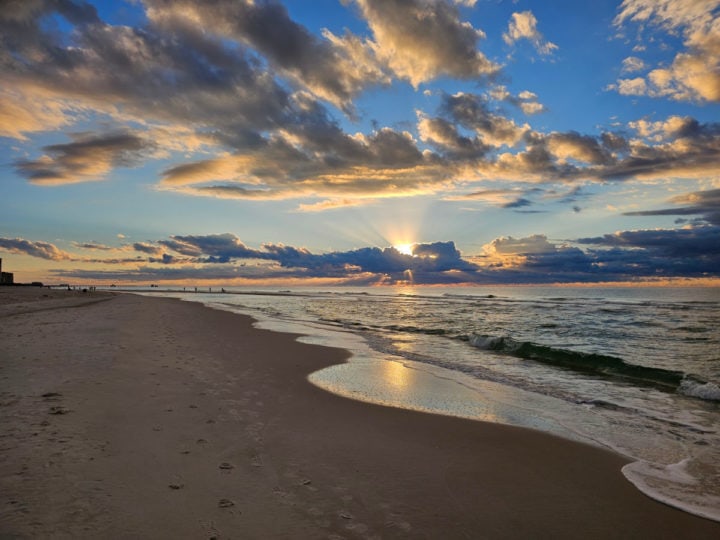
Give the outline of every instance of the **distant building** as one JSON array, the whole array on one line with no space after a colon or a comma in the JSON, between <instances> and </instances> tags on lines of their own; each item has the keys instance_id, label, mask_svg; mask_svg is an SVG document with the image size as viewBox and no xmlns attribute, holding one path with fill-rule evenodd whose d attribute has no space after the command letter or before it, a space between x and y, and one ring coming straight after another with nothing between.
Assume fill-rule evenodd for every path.
<instances>
[{"instance_id":1,"label":"distant building","mask_svg":"<svg viewBox=\"0 0 720 540\"><path fill-rule=\"evenodd\" d=\"M14 273L2 272L2 258L0 258L0 285L12 285L14 282Z\"/></svg>"}]
</instances>

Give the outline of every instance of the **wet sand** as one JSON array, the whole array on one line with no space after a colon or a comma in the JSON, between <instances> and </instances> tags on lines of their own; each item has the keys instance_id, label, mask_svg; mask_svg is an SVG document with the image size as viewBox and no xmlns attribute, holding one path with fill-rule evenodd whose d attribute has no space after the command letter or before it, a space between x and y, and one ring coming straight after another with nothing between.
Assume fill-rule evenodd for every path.
<instances>
[{"instance_id":1,"label":"wet sand","mask_svg":"<svg viewBox=\"0 0 720 540\"><path fill-rule=\"evenodd\" d=\"M627 460L615 454L531 430L376 406L335 396L306 382L308 373L346 359L347 351L299 343L291 335L253 329L250 318L165 298L0 287L0 538L429 538L668 538L720 538L720 523L698 518L652 500L635 489L619 472Z\"/></svg>"}]
</instances>

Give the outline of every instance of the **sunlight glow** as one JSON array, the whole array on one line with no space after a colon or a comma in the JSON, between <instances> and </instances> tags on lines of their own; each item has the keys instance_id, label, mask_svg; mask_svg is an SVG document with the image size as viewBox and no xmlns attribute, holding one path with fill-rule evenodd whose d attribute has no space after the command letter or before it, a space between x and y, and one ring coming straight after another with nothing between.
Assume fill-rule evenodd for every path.
<instances>
[{"instance_id":1,"label":"sunlight glow","mask_svg":"<svg viewBox=\"0 0 720 540\"><path fill-rule=\"evenodd\" d=\"M405 390L409 384L409 371L402 363L394 361L386 361L383 366L383 374L384 382L390 387L400 390Z\"/></svg>"},{"instance_id":2,"label":"sunlight glow","mask_svg":"<svg viewBox=\"0 0 720 540\"><path fill-rule=\"evenodd\" d=\"M393 246L396 250L402 254L412 256L413 254L413 250L414 244L408 243L404 244L397 244Z\"/></svg>"}]
</instances>

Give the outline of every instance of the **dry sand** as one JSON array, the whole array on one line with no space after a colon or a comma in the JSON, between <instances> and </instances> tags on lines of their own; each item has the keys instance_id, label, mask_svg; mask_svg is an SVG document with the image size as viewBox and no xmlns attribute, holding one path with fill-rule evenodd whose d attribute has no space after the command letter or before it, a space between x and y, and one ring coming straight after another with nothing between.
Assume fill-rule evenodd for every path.
<instances>
[{"instance_id":1,"label":"dry sand","mask_svg":"<svg viewBox=\"0 0 720 540\"><path fill-rule=\"evenodd\" d=\"M720 538L720 523L697 518L659 503L638 492L619 472L625 460L618 455L530 430L381 407L337 397L307 383L308 373L346 359L346 351L297 343L291 335L253 329L249 318L170 299L10 288L0 288L0 380L0 538L294 538L523 538L649 538Z\"/></svg>"}]
</instances>

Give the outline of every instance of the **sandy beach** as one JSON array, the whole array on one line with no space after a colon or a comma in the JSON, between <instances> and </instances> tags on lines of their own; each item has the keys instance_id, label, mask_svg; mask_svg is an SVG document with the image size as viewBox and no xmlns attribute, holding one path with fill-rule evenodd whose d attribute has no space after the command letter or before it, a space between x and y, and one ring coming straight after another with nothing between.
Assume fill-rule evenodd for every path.
<instances>
[{"instance_id":1,"label":"sandy beach","mask_svg":"<svg viewBox=\"0 0 720 540\"><path fill-rule=\"evenodd\" d=\"M346 360L347 351L298 343L295 336L254 329L250 318L171 299L142 297L135 295L0 287L0 538L202 538L233 539L300 538L472 538L720 539L720 523L698 518L647 498L625 480L619 469L628 461L617 454L531 430L382 407L338 397L311 385L305 378L313 371Z\"/></svg>"}]
</instances>

